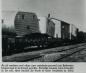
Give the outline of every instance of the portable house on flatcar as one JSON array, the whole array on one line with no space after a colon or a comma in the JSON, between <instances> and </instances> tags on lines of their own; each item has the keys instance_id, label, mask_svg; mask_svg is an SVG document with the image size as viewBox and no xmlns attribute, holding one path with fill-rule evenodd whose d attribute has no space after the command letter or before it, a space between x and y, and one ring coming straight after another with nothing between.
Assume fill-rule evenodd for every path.
<instances>
[{"instance_id":1,"label":"portable house on flatcar","mask_svg":"<svg viewBox=\"0 0 86 73\"><path fill-rule=\"evenodd\" d=\"M24 50L24 47L29 46L41 46L39 45L43 46L47 45L48 41L48 38L49 36L52 37L54 36L55 29L55 25L53 21L50 20L46 17L45 17L38 19L37 15L35 13L31 12L26 12L18 11L20 12L13 11L11 12L6 12L6 14L2 13L5 15L3 15L2 26L2 32L3 36L7 35L8 36L2 38L5 39L7 38L7 41L9 42L10 41L10 42L11 43L9 44L10 43L5 43L7 44L6 45L11 47L3 47L6 48L12 48L11 45L10 45L12 42L13 42L14 46L14 48L18 49L23 48ZM2 40L4 44L5 42L4 40L3 40ZM11 41L8 39L10 38L11 40ZM22 48L21 46L22 43Z\"/></svg>"},{"instance_id":2,"label":"portable house on flatcar","mask_svg":"<svg viewBox=\"0 0 86 73\"><path fill-rule=\"evenodd\" d=\"M62 39L71 39L69 40L76 38L77 36L77 32L78 34L77 28L72 24L70 24L66 22L58 20L54 20L52 19L55 24L55 33L54 37Z\"/></svg>"},{"instance_id":3,"label":"portable house on flatcar","mask_svg":"<svg viewBox=\"0 0 86 73\"><path fill-rule=\"evenodd\" d=\"M48 17L38 17L39 19L39 29L41 33L46 34L50 36L54 37L55 31L55 23L47 18Z\"/></svg>"},{"instance_id":4,"label":"portable house on flatcar","mask_svg":"<svg viewBox=\"0 0 86 73\"><path fill-rule=\"evenodd\" d=\"M37 15L35 13L25 12L18 12L16 15L15 19L15 23L13 24L15 24L16 32L18 35L24 35L34 33L39 33L39 25Z\"/></svg>"}]
</instances>

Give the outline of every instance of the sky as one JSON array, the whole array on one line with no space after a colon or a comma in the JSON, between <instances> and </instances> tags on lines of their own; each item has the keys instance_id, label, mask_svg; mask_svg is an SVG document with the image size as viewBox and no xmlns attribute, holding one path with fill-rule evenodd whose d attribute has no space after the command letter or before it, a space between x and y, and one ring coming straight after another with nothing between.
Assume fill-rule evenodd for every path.
<instances>
[{"instance_id":1,"label":"sky","mask_svg":"<svg viewBox=\"0 0 86 73\"><path fill-rule=\"evenodd\" d=\"M21 11L30 12L34 12L39 16L45 16L47 17L49 13L52 15L50 16L64 21L69 23L73 24L81 30L84 31L86 31L86 20L85 22L86 18L86 13L85 15L86 11L85 9L86 5L85 2L86 0L2 0L2 11L8 11L6 12L13 11ZM3 16L8 18L10 14L7 14L6 16L6 14Z\"/></svg>"}]
</instances>

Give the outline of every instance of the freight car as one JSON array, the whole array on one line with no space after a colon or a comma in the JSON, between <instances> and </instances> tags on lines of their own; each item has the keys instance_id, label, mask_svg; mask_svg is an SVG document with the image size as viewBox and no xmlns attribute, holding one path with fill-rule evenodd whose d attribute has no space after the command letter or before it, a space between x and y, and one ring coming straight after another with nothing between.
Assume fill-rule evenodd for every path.
<instances>
[{"instance_id":1,"label":"freight car","mask_svg":"<svg viewBox=\"0 0 86 73\"><path fill-rule=\"evenodd\" d=\"M80 31L79 30L77 37L77 42L80 43L86 42L86 32Z\"/></svg>"},{"instance_id":2,"label":"freight car","mask_svg":"<svg viewBox=\"0 0 86 73\"><path fill-rule=\"evenodd\" d=\"M57 38L57 40L56 40L55 44L57 45L57 44L60 44L60 45L68 45L68 44L73 44L77 42L77 34L78 34L78 28L75 27L75 25L72 24L70 24L61 20L59 20L54 18L50 18L55 23L55 34L54 35L55 38ZM56 44L56 43L58 43ZM61 43L62 43L62 44Z\"/></svg>"},{"instance_id":3,"label":"freight car","mask_svg":"<svg viewBox=\"0 0 86 73\"><path fill-rule=\"evenodd\" d=\"M23 51L23 50L34 46L35 47L47 47L47 46L50 42L51 40L54 36L55 28L55 24L53 23L54 22L45 17L39 17L39 20L36 14L31 12L32 13L28 12L12 12L11 14L10 12L9 18L7 17L8 18L4 17L6 18L3 17L2 24L2 34L4 37L2 39L3 44L2 46L3 50L2 48L3 52L7 53L6 52L6 50L8 54L9 50L11 50L13 52ZM5 46L6 45L8 46Z\"/></svg>"}]
</instances>

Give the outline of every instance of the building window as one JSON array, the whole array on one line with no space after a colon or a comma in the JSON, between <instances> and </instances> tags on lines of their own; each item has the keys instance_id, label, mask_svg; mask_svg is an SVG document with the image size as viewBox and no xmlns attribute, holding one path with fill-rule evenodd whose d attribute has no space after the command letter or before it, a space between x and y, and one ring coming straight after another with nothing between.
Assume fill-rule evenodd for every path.
<instances>
[{"instance_id":1,"label":"building window","mask_svg":"<svg viewBox=\"0 0 86 73\"><path fill-rule=\"evenodd\" d=\"M35 15L33 15L33 21L35 19Z\"/></svg>"},{"instance_id":2,"label":"building window","mask_svg":"<svg viewBox=\"0 0 86 73\"><path fill-rule=\"evenodd\" d=\"M61 27L64 28L64 26Z\"/></svg>"},{"instance_id":3,"label":"building window","mask_svg":"<svg viewBox=\"0 0 86 73\"><path fill-rule=\"evenodd\" d=\"M30 29L30 26L28 24L27 29Z\"/></svg>"},{"instance_id":4,"label":"building window","mask_svg":"<svg viewBox=\"0 0 86 73\"><path fill-rule=\"evenodd\" d=\"M24 19L24 13L22 16L22 19Z\"/></svg>"}]
</instances>

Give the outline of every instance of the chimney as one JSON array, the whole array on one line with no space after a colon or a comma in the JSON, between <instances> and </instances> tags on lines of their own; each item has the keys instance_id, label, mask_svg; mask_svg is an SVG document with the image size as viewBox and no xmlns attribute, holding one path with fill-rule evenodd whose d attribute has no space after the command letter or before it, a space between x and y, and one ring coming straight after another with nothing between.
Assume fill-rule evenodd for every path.
<instances>
[{"instance_id":1,"label":"chimney","mask_svg":"<svg viewBox=\"0 0 86 73\"><path fill-rule=\"evenodd\" d=\"M48 18L50 18L50 12L48 15Z\"/></svg>"}]
</instances>

